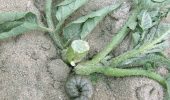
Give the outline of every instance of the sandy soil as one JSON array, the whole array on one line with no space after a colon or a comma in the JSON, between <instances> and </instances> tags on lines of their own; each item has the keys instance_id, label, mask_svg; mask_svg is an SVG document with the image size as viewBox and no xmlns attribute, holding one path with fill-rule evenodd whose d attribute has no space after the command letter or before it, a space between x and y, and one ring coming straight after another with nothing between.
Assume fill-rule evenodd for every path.
<instances>
[{"instance_id":1,"label":"sandy soil","mask_svg":"<svg viewBox=\"0 0 170 100\"><path fill-rule=\"evenodd\" d=\"M66 81L70 71L69 67L60 59L59 60L58 52L55 48L50 39L47 35L41 32L35 31L23 35L0 42L0 100L69 100L65 92L64 87ZM161 86L156 82L152 80L145 78L134 77L128 78L108 78L102 77L101 80L94 85L94 93L93 100L163 100L163 90ZM97 52L103 49L104 46L110 41L111 37L115 35L117 31L123 24L127 17L130 6L129 2L125 2L124 6L120 10L115 13L111 14L104 19L97 27L87 39L90 44L91 48L89 55L90 58ZM0 11L31 11L38 14L38 10L34 6L31 0L0 0ZM88 4L84 6L69 18L68 22L88 13L89 12L96 10L107 5L114 4L116 0L90 0ZM128 40L129 38L128 36L118 49L112 52L116 56L130 48ZM159 69L160 73L163 72Z\"/></svg>"}]
</instances>

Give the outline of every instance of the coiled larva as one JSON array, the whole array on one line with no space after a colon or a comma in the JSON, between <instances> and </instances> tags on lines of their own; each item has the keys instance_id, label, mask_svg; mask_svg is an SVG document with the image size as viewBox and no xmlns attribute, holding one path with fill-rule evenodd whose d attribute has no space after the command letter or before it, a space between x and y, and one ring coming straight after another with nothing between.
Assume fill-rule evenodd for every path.
<instances>
[{"instance_id":1,"label":"coiled larva","mask_svg":"<svg viewBox=\"0 0 170 100\"><path fill-rule=\"evenodd\" d=\"M82 76L74 76L70 78L69 78L67 82L66 81L66 85L65 88L67 93L71 100L90 100L91 96L92 98L93 92L93 87L91 81L86 78Z\"/></svg>"}]
</instances>

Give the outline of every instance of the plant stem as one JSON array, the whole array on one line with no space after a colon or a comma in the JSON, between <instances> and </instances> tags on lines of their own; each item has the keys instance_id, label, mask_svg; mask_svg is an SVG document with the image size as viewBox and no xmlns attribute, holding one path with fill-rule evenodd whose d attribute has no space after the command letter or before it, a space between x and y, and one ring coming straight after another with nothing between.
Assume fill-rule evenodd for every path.
<instances>
[{"instance_id":1,"label":"plant stem","mask_svg":"<svg viewBox=\"0 0 170 100\"><path fill-rule=\"evenodd\" d=\"M107 76L120 77L136 76L144 76L152 79L158 82L166 88L166 84L165 82L166 80L161 76L160 75L150 71L145 70L133 69L125 69L113 68L106 66L108 67L102 66L98 66L90 65L84 64L86 65L79 65L75 67L75 71L77 74L84 75L90 75L92 73L99 73L103 74Z\"/></svg>"},{"instance_id":2,"label":"plant stem","mask_svg":"<svg viewBox=\"0 0 170 100\"><path fill-rule=\"evenodd\" d=\"M57 34L54 33L56 32L51 32L53 33L49 33L49 34L53 41L56 46L60 48L58 49L63 49L63 47L60 36Z\"/></svg>"},{"instance_id":3,"label":"plant stem","mask_svg":"<svg viewBox=\"0 0 170 100\"><path fill-rule=\"evenodd\" d=\"M140 9L139 8L135 8L137 9L132 10L131 14L124 26L122 27L116 35L116 36L113 37L111 42L99 53L88 63L95 64L96 64L106 57L107 54L109 53L119 45L123 40L128 33L129 33L130 29L128 27L129 23L134 20L136 21L138 13L139 13Z\"/></svg>"},{"instance_id":4,"label":"plant stem","mask_svg":"<svg viewBox=\"0 0 170 100\"><path fill-rule=\"evenodd\" d=\"M54 29L54 24L52 20L52 9L51 11L52 7L52 0L46 0L45 5L45 10L47 21L48 27L52 29Z\"/></svg>"},{"instance_id":5,"label":"plant stem","mask_svg":"<svg viewBox=\"0 0 170 100\"><path fill-rule=\"evenodd\" d=\"M53 32L53 30L49 28L39 25L38 28L38 30L47 32L51 33L49 32Z\"/></svg>"},{"instance_id":6,"label":"plant stem","mask_svg":"<svg viewBox=\"0 0 170 100\"><path fill-rule=\"evenodd\" d=\"M64 23L64 21L62 21L58 23L55 29L55 33L58 33L60 29Z\"/></svg>"},{"instance_id":7,"label":"plant stem","mask_svg":"<svg viewBox=\"0 0 170 100\"><path fill-rule=\"evenodd\" d=\"M56 34L54 31L54 24L52 18L52 9L51 11L52 7L52 0L46 0L45 5L45 9L47 21L48 27L53 30L53 32L49 32L50 37L51 37L55 44L55 45L61 49L63 49L62 41L60 40L62 40L58 33Z\"/></svg>"},{"instance_id":8,"label":"plant stem","mask_svg":"<svg viewBox=\"0 0 170 100\"><path fill-rule=\"evenodd\" d=\"M151 42L151 44L143 44L140 48L131 50L132 51L129 51L118 56L114 58L113 58L109 61L111 65L114 65L115 67L122 62L130 58L136 57L140 55L144 54L149 50L150 50L155 47L154 46Z\"/></svg>"}]
</instances>

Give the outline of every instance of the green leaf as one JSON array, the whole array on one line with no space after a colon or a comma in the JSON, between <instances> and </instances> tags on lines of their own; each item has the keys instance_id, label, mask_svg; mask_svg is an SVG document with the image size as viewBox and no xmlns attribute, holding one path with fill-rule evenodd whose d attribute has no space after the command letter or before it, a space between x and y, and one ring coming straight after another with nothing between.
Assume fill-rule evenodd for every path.
<instances>
[{"instance_id":1,"label":"green leaf","mask_svg":"<svg viewBox=\"0 0 170 100\"><path fill-rule=\"evenodd\" d=\"M146 35L145 40L147 42L149 42L153 40L154 39L157 32L157 28L159 27L153 27L149 30L151 31Z\"/></svg>"},{"instance_id":2,"label":"green leaf","mask_svg":"<svg viewBox=\"0 0 170 100\"><path fill-rule=\"evenodd\" d=\"M138 32L134 32L136 33L132 33L133 45L134 46L135 46L139 43L140 37L140 33Z\"/></svg>"},{"instance_id":3,"label":"green leaf","mask_svg":"<svg viewBox=\"0 0 170 100\"><path fill-rule=\"evenodd\" d=\"M153 18L155 17L158 16L159 12L159 9L155 9L155 10L149 12L149 13L152 19Z\"/></svg>"},{"instance_id":4,"label":"green leaf","mask_svg":"<svg viewBox=\"0 0 170 100\"><path fill-rule=\"evenodd\" d=\"M108 6L101 9L97 11L91 13L76 20L68 24L64 29L63 34L65 38L69 40L69 39L78 38L84 39L96 26L107 14L116 9L121 6L119 5L121 4L113 4L115 5Z\"/></svg>"},{"instance_id":5,"label":"green leaf","mask_svg":"<svg viewBox=\"0 0 170 100\"><path fill-rule=\"evenodd\" d=\"M26 32L33 30L38 28L36 15L30 12L4 12L0 13L0 40L15 36L23 33Z\"/></svg>"},{"instance_id":6,"label":"green leaf","mask_svg":"<svg viewBox=\"0 0 170 100\"><path fill-rule=\"evenodd\" d=\"M65 21L63 20L67 19L67 17L68 17L80 7L89 1L87 0L66 0L62 2L56 6L56 17L58 21Z\"/></svg>"},{"instance_id":7,"label":"green leaf","mask_svg":"<svg viewBox=\"0 0 170 100\"><path fill-rule=\"evenodd\" d=\"M169 70L170 68L170 59L167 58L161 55L154 53L150 54L146 54L146 55L139 57L141 56L134 58L128 59L120 64L119 66L129 66L127 67L132 66L142 66L148 63L155 63L155 65L161 66L159 65L163 66L161 65L166 65Z\"/></svg>"},{"instance_id":8,"label":"green leaf","mask_svg":"<svg viewBox=\"0 0 170 100\"><path fill-rule=\"evenodd\" d=\"M169 30L170 30L170 24L168 23L161 23L158 27L157 33L156 36L157 34L156 38L164 34L165 33ZM168 34L167 33L167 35L168 35Z\"/></svg>"},{"instance_id":9,"label":"green leaf","mask_svg":"<svg viewBox=\"0 0 170 100\"><path fill-rule=\"evenodd\" d=\"M138 0L140 1L139 6L143 7L142 8L147 10L148 9L153 7L154 3L150 0Z\"/></svg>"},{"instance_id":10,"label":"green leaf","mask_svg":"<svg viewBox=\"0 0 170 100\"><path fill-rule=\"evenodd\" d=\"M132 21L128 23L128 27L132 30L136 30L135 29L137 25L137 22L134 20L132 20Z\"/></svg>"},{"instance_id":11,"label":"green leaf","mask_svg":"<svg viewBox=\"0 0 170 100\"><path fill-rule=\"evenodd\" d=\"M152 20L150 14L146 11L144 11L142 15L141 24L141 28L144 30L146 30L152 27Z\"/></svg>"},{"instance_id":12,"label":"green leaf","mask_svg":"<svg viewBox=\"0 0 170 100\"><path fill-rule=\"evenodd\" d=\"M0 24L2 24L6 22L10 22L21 19L28 14L28 15L32 13L20 12L22 13L18 12L1 12L0 15Z\"/></svg>"}]
</instances>

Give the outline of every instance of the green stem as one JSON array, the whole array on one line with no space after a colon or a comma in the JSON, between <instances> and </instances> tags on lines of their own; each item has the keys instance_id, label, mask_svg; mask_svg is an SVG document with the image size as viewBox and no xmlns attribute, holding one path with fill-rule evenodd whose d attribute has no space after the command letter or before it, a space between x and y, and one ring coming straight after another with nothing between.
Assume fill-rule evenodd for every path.
<instances>
[{"instance_id":1,"label":"green stem","mask_svg":"<svg viewBox=\"0 0 170 100\"><path fill-rule=\"evenodd\" d=\"M55 45L61 49L63 49L63 47L60 36L57 34L54 33L56 32L53 32L49 33L49 34Z\"/></svg>"},{"instance_id":2,"label":"green stem","mask_svg":"<svg viewBox=\"0 0 170 100\"><path fill-rule=\"evenodd\" d=\"M152 79L158 82L163 86L166 88L166 82L165 82L166 80L161 76L160 75L150 71L145 70L133 69L123 69L115 68L100 66L89 65L85 64L86 65L79 65L75 67L75 71L77 74L84 75L89 75L96 72L96 73L100 73L106 75L106 76L121 77L136 76L144 76Z\"/></svg>"},{"instance_id":3,"label":"green stem","mask_svg":"<svg viewBox=\"0 0 170 100\"><path fill-rule=\"evenodd\" d=\"M38 30L48 32L53 32L53 30L49 28L39 25L38 28Z\"/></svg>"},{"instance_id":4,"label":"green stem","mask_svg":"<svg viewBox=\"0 0 170 100\"><path fill-rule=\"evenodd\" d=\"M132 21L137 19L137 16L140 10L141 9L136 9L132 10L132 13L128 19L128 20L125 24L119 31L116 35L116 36L113 37L111 42L99 53L88 63L95 64L96 64L106 57L106 55L116 48L123 40L128 33L129 33L130 29L128 27L129 23Z\"/></svg>"},{"instance_id":5,"label":"green stem","mask_svg":"<svg viewBox=\"0 0 170 100\"><path fill-rule=\"evenodd\" d=\"M62 21L58 23L55 29L55 33L59 33L60 29L64 23L64 21Z\"/></svg>"},{"instance_id":6,"label":"green stem","mask_svg":"<svg viewBox=\"0 0 170 100\"><path fill-rule=\"evenodd\" d=\"M52 18L52 9L51 11L52 7L52 0L46 0L45 5L46 3L45 8L46 15L48 27L54 31L54 24ZM50 34L49 32L50 36L54 42L56 46L57 46L61 49L63 49L62 41L60 40L62 40L58 33L57 34L54 32L50 32Z\"/></svg>"},{"instance_id":7,"label":"green stem","mask_svg":"<svg viewBox=\"0 0 170 100\"><path fill-rule=\"evenodd\" d=\"M46 0L45 5L45 10L47 21L48 27L52 29L54 29L54 24L52 20L52 9L51 11L52 7L52 0Z\"/></svg>"}]
</instances>

